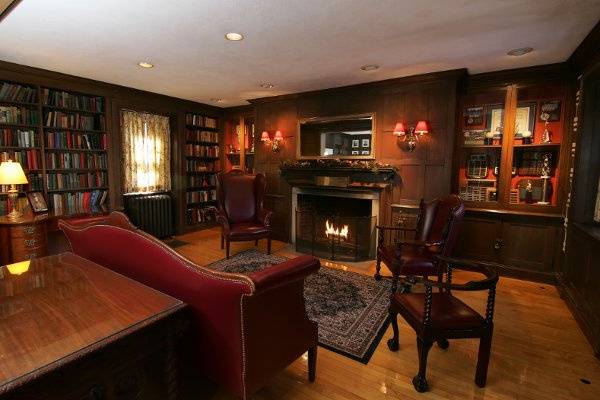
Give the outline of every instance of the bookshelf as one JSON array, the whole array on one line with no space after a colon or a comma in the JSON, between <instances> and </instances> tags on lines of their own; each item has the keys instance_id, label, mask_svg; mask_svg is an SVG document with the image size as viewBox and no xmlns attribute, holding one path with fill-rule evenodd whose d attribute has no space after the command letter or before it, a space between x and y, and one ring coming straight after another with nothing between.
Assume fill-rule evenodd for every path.
<instances>
[{"instance_id":1,"label":"bookshelf","mask_svg":"<svg viewBox=\"0 0 600 400\"><path fill-rule=\"evenodd\" d=\"M50 209L56 214L69 214L90 212L106 204L108 195L108 141L105 116L106 100L102 97L59 89L8 81L0 81L0 157L3 161L10 158L21 163L30 183L24 186L22 194L30 192L42 192ZM3 195L9 188L2 187L0 191L0 215L6 214L7 197ZM23 203L28 204L23 195Z\"/></svg>"},{"instance_id":2,"label":"bookshelf","mask_svg":"<svg viewBox=\"0 0 600 400\"><path fill-rule=\"evenodd\" d=\"M216 174L221 171L221 135L218 126L219 122L217 118L197 113L186 113L186 126L184 151L185 167L185 202L186 206L185 221L188 229L203 228L215 225L215 218L212 209L216 204Z\"/></svg>"}]
</instances>

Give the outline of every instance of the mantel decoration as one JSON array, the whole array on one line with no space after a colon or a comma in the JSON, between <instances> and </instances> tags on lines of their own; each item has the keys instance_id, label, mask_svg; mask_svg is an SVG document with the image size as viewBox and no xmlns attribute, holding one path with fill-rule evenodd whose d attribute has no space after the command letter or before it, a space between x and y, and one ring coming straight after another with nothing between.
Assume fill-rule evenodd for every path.
<instances>
[{"instance_id":1,"label":"mantel decoration","mask_svg":"<svg viewBox=\"0 0 600 400\"><path fill-rule=\"evenodd\" d=\"M380 171L388 173L390 172L397 173L397 167L387 164L383 164L373 160L360 160L338 159L322 159L300 160L288 160L281 161L280 170L287 170L302 169L306 170L315 169L339 169L377 173Z\"/></svg>"}]
</instances>

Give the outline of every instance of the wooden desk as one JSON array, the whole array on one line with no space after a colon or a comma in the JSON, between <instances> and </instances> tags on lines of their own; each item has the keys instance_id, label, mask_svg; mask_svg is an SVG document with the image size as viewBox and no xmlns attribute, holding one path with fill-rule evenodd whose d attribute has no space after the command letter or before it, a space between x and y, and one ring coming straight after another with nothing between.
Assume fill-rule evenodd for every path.
<instances>
[{"instance_id":1,"label":"wooden desk","mask_svg":"<svg viewBox=\"0 0 600 400\"><path fill-rule=\"evenodd\" d=\"M27 261L23 264L0 267L0 398L5 399L163 399L172 397L176 388L172 370L166 372L165 367L174 367L172 349L184 323L182 302L70 253Z\"/></svg>"}]
</instances>

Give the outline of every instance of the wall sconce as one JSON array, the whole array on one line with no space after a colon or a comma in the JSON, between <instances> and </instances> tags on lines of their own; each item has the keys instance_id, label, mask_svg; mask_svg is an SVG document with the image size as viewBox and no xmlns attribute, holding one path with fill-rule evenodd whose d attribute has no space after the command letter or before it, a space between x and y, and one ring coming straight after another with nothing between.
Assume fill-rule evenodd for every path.
<instances>
[{"instance_id":1,"label":"wall sconce","mask_svg":"<svg viewBox=\"0 0 600 400\"><path fill-rule=\"evenodd\" d=\"M410 151L414 151L418 142L420 137L429 132L426 121L420 120L415 127L411 126L410 125L408 135L406 132L403 123L401 122L396 123L393 134L407 143L408 149Z\"/></svg>"},{"instance_id":2,"label":"wall sconce","mask_svg":"<svg viewBox=\"0 0 600 400\"><path fill-rule=\"evenodd\" d=\"M269 134L267 131L263 131L261 137L261 141L266 145L270 145L273 152L278 152L281 148L282 143L284 139L283 135L282 135L281 131L277 130L274 135L273 139L271 139Z\"/></svg>"}]
</instances>

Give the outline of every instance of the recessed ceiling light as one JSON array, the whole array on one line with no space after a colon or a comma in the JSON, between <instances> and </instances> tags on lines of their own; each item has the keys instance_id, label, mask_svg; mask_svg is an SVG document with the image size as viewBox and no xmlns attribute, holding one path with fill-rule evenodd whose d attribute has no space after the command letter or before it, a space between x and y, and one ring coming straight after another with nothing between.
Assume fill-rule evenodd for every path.
<instances>
[{"instance_id":1,"label":"recessed ceiling light","mask_svg":"<svg viewBox=\"0 0 600 400\"><path fill-rule=\"evenodd\" d=\"M507 52L507 55L514 56L522 56L531 52L534 49L531 47L525 47L521 48L513 49Z\"/></svg>"},{"instance_id":2,"label":"recessed ceiling light","mask_svg":"<svg viewBox=\"0 0 600 400\"><path fill-rule=\"evenodd\" d=\"M138 65L143 68L153 68L154 66L153 64L147 61L141 61L143 62L139 62Z\"/></svg>"},{"instance_id":3,"label":"recessed ceiling light","mask_svg":"<svg viewBox=\"0 0 600 400\"><path fill-rule=\"evenodd\" d=\"M372 71L376 70L380 68L380 66L375 64L367 64L369 65L364 65L359 68L363 71Z\"/></svg>"},{"instance_id":4,"label":"recessed ceiling light","mask_svg":"<svg viewBox=\"0 0 600 400\"><path fill-rule=\"evenodd\" d=\"M275 86L273 84L268 82L265 82L260 84L260 87L267 89L271 89Z\"/></svg>"},{"instance_id":5,"label":"recessed ceiling light","mask_svg":"<svg viewBox=\"0 0 600 400\"><path fill-rule=\"evenodd\" d=\"M211 98L210 100L213 102L219 103L223 103L224 101L223 99L219 98Z\"/></svg>"},{"instance_id":6,"label":"recessed ceiling light","mask_svg":"<svg viewBox=\"0 0 600 400\"><path fill-rule=\"evenodd\" d=\"M233 32L230 32L225 34L225 38L230 41L240 41L244 39L244 37L242 34Z\"/></svg>"}]
</instances>

